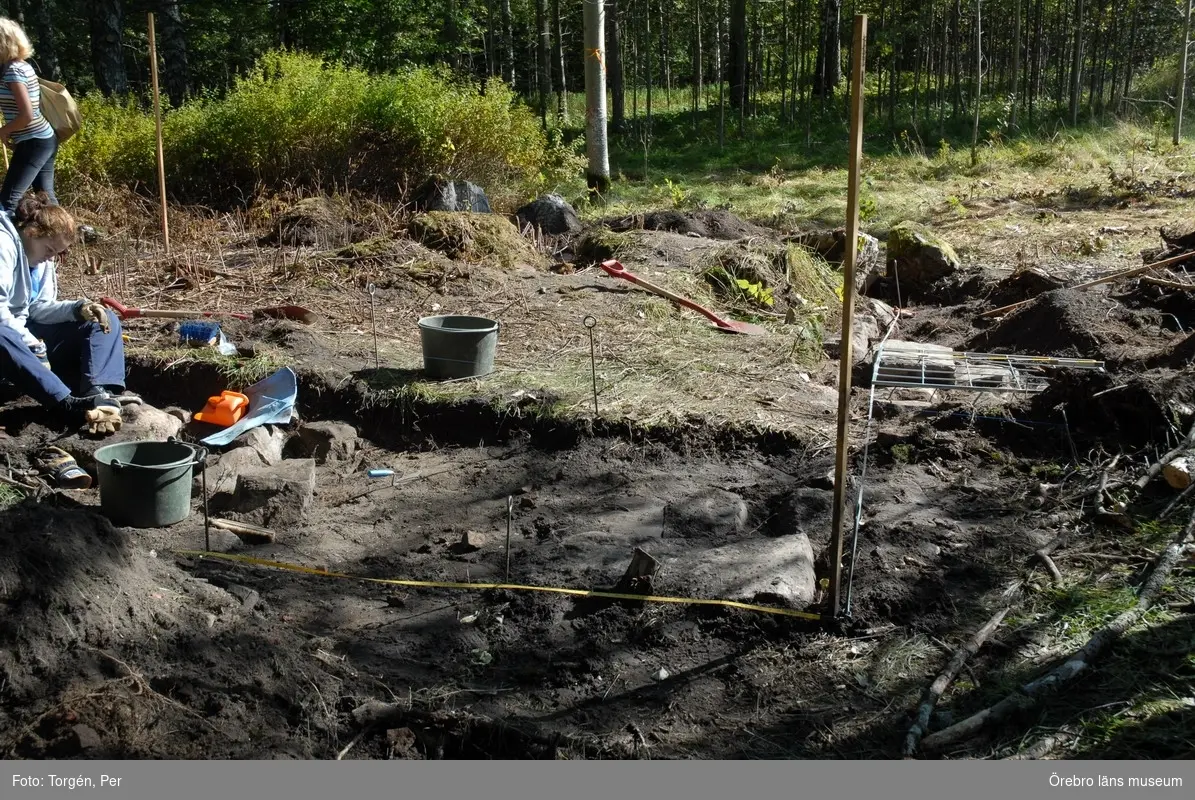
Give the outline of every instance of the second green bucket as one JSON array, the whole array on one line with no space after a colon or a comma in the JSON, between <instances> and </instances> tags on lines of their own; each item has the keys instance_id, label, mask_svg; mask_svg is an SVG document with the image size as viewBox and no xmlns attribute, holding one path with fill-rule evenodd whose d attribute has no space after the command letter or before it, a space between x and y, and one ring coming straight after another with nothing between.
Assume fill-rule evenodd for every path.
<instances>
[{"instance_id":1,"label":"second green bucket","mask_svg":"<svg viewBox=\"0 0 1195 800\"><path fill-rule=\"evenodd\" d=\"M499 322L482 317L457 315L445 315L421 318L418 323L421 334L425 374L429 377L439 379L454 379L482 377L493 371L494 358L498 340Z\"/></svg>"},{"instance_id":2,"label":"second green bucket","mask_svg":"<svg viewBox=\"0 0 1195 800\"><path fill-rule=\"evenodd\" d=\"M192 479L195 465L207 458L204 448L177 441L137 441L110 445L97 449L95 453L102 513L118 525L140 528L158 528L172 525L185 519L191 513Z\"/></svg>"}]
</instances>

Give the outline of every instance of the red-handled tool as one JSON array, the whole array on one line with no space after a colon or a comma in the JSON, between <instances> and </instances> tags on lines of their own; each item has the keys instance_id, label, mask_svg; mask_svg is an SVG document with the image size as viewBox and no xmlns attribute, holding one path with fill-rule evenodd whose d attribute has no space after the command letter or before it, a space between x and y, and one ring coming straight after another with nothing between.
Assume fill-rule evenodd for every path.
<instances>
[{"instance_id":1,"label":"red-handled tool","mask_svg":"<svg viewBox=\"0 0 1195 800\"><path fill-rule=\"evenodd\" d=\"M616 260L608 260L599 265L610 276L626 280L682 306L697 312L711 320L717 328L730 332L751 335L766 335L770 332L763 327L749 323L724 319L695 302L641 279L628 271Z\"/></svg>"},{"instance_id":2,"label":"red-handled tool","mask_svg":"<svg viewBox=\"0 0 1195 800\"><path fill-rule=\"evenodd\" d=\"M228 312L218 312L130 308L111 298L104 297L100 299L101 304L110 308L118 314L122 319L145 318L190 319L197 317L213 317L220 316L246 320L251 320L252 316Z\"/></svg>"},{"instance_id":3,"label":"red-handled tool","mask_svg":"<svg viewBox=\"0 0 1195 800\"><path fill-rule=\"evenodd\" d=\"M294 320L310 325L319 319L316 314L301 306L289 305L267 308L255 309L251 314L217 311L201 311L130 308L111 298L100 298L100 303L116 312L122 319L145 318L192 319L198 317L227 317L243 320L250 320L263 317Z\"/></svg>"}]
</instances>

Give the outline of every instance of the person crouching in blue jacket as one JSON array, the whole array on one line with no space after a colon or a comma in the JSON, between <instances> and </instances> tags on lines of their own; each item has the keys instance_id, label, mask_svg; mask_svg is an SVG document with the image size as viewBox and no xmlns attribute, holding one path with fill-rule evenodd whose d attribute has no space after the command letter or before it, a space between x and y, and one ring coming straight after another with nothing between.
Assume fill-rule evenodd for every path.
<instances>
[{"instance_id":1,"label":"person crouching in blue jacket","mask_svg":"<svg viewBox=\"0 0 1195 800\"><path fill-rule=\"evenodd\" d=\"M125 384L125 365L121 328L118 317L100 304L86 300L58 300L55 260L69 248L77 234L75 221L69 213L41 193L26 195L18 205L13 220L0 213L0 376L48 408L58 410L96 434L110 434L121 428L121 399Z\"/></svg>"}]
</instances>

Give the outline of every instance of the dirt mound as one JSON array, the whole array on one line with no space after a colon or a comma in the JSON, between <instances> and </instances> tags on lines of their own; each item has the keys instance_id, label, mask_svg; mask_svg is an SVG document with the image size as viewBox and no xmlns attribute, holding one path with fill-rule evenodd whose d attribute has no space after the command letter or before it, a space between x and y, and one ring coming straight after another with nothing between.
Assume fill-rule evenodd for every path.
<instances>
[{"instance_id":1,"label":"dirt mound","mask_svg":"<svg viewBox=\"0 0 1195 800\"><path fill-rule=\"evenodd\" d=\"M78 508L56 507L25 502L7 511L0 520L0 578L6 609L0 624L0 673L9 693L16 701L31 701L78 678L97 677L100 658L97 651L121 651L129 647L152 649L172 630L188 626L208 628L206 614L232 602L231 596L217 592L196 597L193 587L180 586L177 571L135 546L105 519Z\"/></svg>"},{"instance_id":2,"label":"dirt mound","mask_svg":"<svg viewBox=\"0 0 1195 800\"><path fill-rule=\"evenodd\" d=\"M1044 293L1062 288L1062 282L1042 270L1035 268L1029 268L1016 271L995 284L986 299L994 305L1001 306L1032 299Z\"/></svg>"},{"instance_id":3,"label":"dirt mound","mask_svg":"<svg viewBox=\"0 0 1195 800\"><path fill-rule=\"evenodd\" d=\"M546 267L547 261L507 218L496 215L465 212L430 212L414 216L409 223L409 233L414 240L451 258L473 262L497 263L506 268L522 264Z\"/></svg>"},{"instance_id":4,"label":"dirt mound","mask_svg":"<svg viewBox=\"0 0 1195 800\"><path fill-rule=\"evenodd\" d=\"M1146 372L1125 379L1104 373L1059 371L1048 388L1028 401L1027 417L1037 419L1055 419L1059 408L1065 410L1066 422L1072 434L1089 436L1100 442L1114 441L1130 447L1165 441L1174 428L1184 431L1189 427L1195 410L1187 403L1195 393L1195 371L1188 367L1181 370L1159 369Z\"/></svg>"},{"instance_id":5,"label":"dirt mound","mask_svg":"<svg viewBox=\"0 0 1195 800\"><path fill-rule=\"evenodd\" d=\"M730 212L720 209L682 212L675 210L664 210L632 215L605 221L607 227L616 232L625 232L633 230L661 230L723 240L733 240L748 237L776 237L776 232L743 220Z\"/></svg>"},{"instance_id":6,"label":"dirt mound","mask_svg":"<svg viewBox=\"0 0 1195 800\"><path fill-rule=\"evenodd\" d=\"M259 240L264 245L308 246L322 248L342 246L358 240L362 237L362 231L343 214L330 199L322 197L309 197L299 201L283 213L272 227L271 231Z\"/></svg>"},{"instance_id":7,"label":"dirt mound","mask_svg":"<svg viewBox=\"0 0 1195 800\"><path fill-rule=\"evenodd\" d=\"M1013 312L990 328L970 338L964 345L966 350L1029 355L1116 360L1124 358L1141 338L1140 321L1129 311L1111 303L1098 294L1070 289L1059 289L1042 294L1029 304Z\"/></svg>"}]
</instances>

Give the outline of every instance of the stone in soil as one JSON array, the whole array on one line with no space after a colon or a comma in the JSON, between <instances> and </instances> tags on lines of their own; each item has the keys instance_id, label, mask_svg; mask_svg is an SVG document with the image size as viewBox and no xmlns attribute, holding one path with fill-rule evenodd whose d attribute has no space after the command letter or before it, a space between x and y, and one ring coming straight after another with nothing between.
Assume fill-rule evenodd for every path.
<instances>
[{"instance_id":1,"label":"stone in soil","mask_svg":"<svg viewBox=\"0 0 1195 800\"><path fill-rule=\"evenodd\" d=\"M516 216L521 227L530 225L545 234L556 235L579 232L583 227L574 208L558 194L546 194L516 210Z\"/></svg>"},{"instance_id":2,"label":"stone in soil","mask_svg":"<svg viewBox=\"0 0 1195 800\"><path fill-rule=\"evenodd\" d=\"M416 191L414 205L417 210L427 212L465 212L488 213L492 210L484 189L476 184L462 180L452 181L439 178L430 178Z\"/></svg>"},{"instance_id":3,"label":"stone in soil","mask_svg":"<svg viewBox=\"0 0 1195 800\"><path fill-rule=\"evenodd\" d=\"M808 536L798 533L772 538L753 538L682 557L668 567L668 573L683 575L710 589L719 598L747 602L776 600L793 607L806 607L813 601L816 581L812 548Z\"/></svg>"},{"instance_id":4,"label":"stone in soil","mask_svg":"<svg viewBox=\"0 0 1195 800\"><path fill-rule=\"evenodd\" d=\"M667 504L665 508L665 536L678 536L682 537L735 534L744 530L748 514L747 504L742 497L729 491L713 488Z\"/></svg>"},{"instance_id":5,"label":"stone in soil","mask_svg":"<svg viewBox=\"0 0 1195 800\"><path fill-rule=\"evenodd\" d=\"M123 407L121 430L111 435L100 438L84 435L78 435L62 441L58 445L69 452L84 470L94 471L95 465L94 454L97 449L108 445L140 441L165 441L172 437L178 437L183 425L182 421L175 416L146 404L136 404Z\"/></svg>"},{"instance_id":6,"label":"stone in soil","mask_svg":"<svg viewBox=\"0 0 1195 800\"><path fill-rule=\"evenodd\" d=\"M910 222L903 222L892 229L889 233L887 244L887 258L890 275L893 271L902 285L912 287L924 287L955 273L960 267L960 260L950 244L924 226Z\"/></svg>"},{"instance_id":7,"label":"stone in soil","mask_svg":"<svg viewBox=\"0 0 1195 800\"><path fill-rule=\"evenodd\" d=\"M313 458L317 464L349 460L356 453L359 443L358 432L354 427L346 423L331 421L318 421L303 424L287 449L296 456L304 458Z\"/></svg>"},{"instance_id":8,"label":"stone in soil","mask_svg":"<svg viewBox=\"0 0 1195 800\"><path fill-rule=\"evenodd\" d=\"M316 483L316 465L314 459L290 459L269 467L252 468L241 472L238 476L232 507L234 511L258 519L262 525L279 529L300 525L304 519L313 502Z\"/></svg>"},{"instance_id":9,"label":"stone in soil","mask_svg":"<svg viewBox=\"0 0 1195 800\"><path fill-rule=\"evenodd\" d=\"M247 448L256 454L264 465L274 465L283 460L283 451L287 440L285 434L278 428L268 425L254 428L239 437L230 444L230 448L237 449Z\"/></svg>"}]
</instances>

